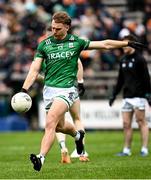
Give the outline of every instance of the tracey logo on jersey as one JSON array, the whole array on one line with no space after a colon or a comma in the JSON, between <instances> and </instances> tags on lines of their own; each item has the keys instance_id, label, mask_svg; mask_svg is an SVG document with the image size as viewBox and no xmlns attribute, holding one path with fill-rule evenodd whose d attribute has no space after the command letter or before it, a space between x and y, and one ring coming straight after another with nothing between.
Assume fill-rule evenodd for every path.
<instances>
[{"instance_id":1,"label":"tracey logo on jersey","mask_svg":"<svg viewBox=\"0 0 151 180\"><path fill-rule=\"evenodd\" d=\"M48 59L52 60L61 59L72 59L70 58L74 55L75 51L68 51L64 52L60 52L48 54Z\"/></svg>"}]
</instances>

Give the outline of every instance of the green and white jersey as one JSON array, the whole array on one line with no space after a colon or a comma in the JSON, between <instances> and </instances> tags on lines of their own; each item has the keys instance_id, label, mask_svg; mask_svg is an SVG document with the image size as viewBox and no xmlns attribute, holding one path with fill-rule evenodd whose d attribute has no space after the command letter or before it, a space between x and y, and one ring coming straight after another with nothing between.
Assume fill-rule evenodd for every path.
<instances>
[{"instance_id":1,"label":"green and white jersey","mask_svg":"<svg viewBox=\"0 0 151 180\"><path fill-rule=\"evenodd\" d=\"M68 88L74 86L76 79L78 67L78 63L77 63L79 55L80 55L81 51L87 49L89 45L90 41L88 40L81 39L78 37L74 35L68 34L65 39L61 40L57 40L52 36L49 37L41 42L38 47L36 52L35 57L39 57L44 59L46 64L44 72L45 72L45 85L49 86L54 87Z\"/></svg>"}]
</instances>

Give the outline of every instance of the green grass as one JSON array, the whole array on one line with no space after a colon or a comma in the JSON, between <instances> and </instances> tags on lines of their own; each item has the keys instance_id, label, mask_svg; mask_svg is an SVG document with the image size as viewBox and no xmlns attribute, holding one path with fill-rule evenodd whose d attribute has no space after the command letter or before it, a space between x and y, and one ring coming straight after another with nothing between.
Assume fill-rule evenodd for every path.
<instances>
[{"instance_id":1,"label":"green grass","mask_svg":"<svg viewBox=\"0 0 151 180\"><path fill-rule=\"evenodd\" d=\"M34 171L31 164L29 160L29 153L38 153L41 139L44 132L30 132L8 133L0 133L0 178L3 179L151 179L151 159L150 155L147 157L141 157L139 153L140 153L140 139L139 132L134 132L133 142L132 147L132 156L128 157L118 157L114 155L118 152L121 151L123 142L123 131L100 131L96 132L87 132L86 144L86 148L90 156L90 162L86 163L81 163L78 159L74 159L71 164L60 164L60 153L58 145L56 142L47 157L44 165L41 171L39 172ZM72 138L68 136L67 144L71 153L74 148L74 142Z\"/></svg>"}]
</instances>

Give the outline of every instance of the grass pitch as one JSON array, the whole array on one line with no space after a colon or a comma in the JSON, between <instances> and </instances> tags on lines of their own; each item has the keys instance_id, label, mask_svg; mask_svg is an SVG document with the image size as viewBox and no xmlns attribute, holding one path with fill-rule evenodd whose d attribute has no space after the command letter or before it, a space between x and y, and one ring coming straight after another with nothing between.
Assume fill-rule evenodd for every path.
<instances>
[{"instance_id":1,"label":"grass pitch","mask_svg":"<svg viewBox=\"0 0 151 180\"><path fill-rule=\"evenodd\" d=\"M71 164L60 164L60 153L58 145L56 141L54 145L47 157L45 163L41 171L37 172L33 170L32 165L29 160L29 153L38 153L41 139L44 132L30 132L8 133L0 133L0 178L3 179L151 179L151 155L144 157L140 157L140 149L141 145L139 132L134 132L133 138L132 151L132 156L128 157L118 157L114 154L121 151L123 143L123 131L100 131L96 132L94 131L92 132L87 132L86 143L86 150L88 151L90 158L90 162L85 163L81 163L78 159L73 159ZM71 137L67 137L67 145L71 154L74 147L74 142ZM151 150L151 144L149 148Z\"/></svg>"}]
</instances>

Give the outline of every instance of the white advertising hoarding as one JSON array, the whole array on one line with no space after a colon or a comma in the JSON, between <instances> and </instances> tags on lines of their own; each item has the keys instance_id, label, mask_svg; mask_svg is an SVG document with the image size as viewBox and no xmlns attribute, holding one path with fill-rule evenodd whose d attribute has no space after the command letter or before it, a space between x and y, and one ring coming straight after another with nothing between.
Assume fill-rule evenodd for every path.
<instances>
[{"instance_id":1,"label":"white advertising hoarding","mask_svg":"<svg viewBox=\"0 0 151 180\"><path fill-rule=\"evenodd\" d=\"M120 100L116 100L113 106L111 108L108 104L108 100L82 100L81 103L81 118L84 125L85 129L121 129L123 128L121 114L121 109L122 101ZM43 129L45 126L45 113L44 106L43 102L40 102L39 105L39 127ZM146 105L146 117L150 127L151 127L151 112L150 108ZM136 128L138 127L134 117L133 123L133 127ZM66 114L66 119L71 119L69 113Z\"/></svg>"},{"instance_id":2,"label":"white advertising hoarding","mask_svg":"<svg viewBox=\"0 0 151 180\"><path fill-rule=\"evenodd\" d=\"M81 116L84 126L89 129L107 129L122 128L122 122L120 110L121 104L119 101L115 103L113 107L110 107L107 100L95 101L91 100L93 101L82 101L81 104Z\"/></svg>"}]
</instances>

